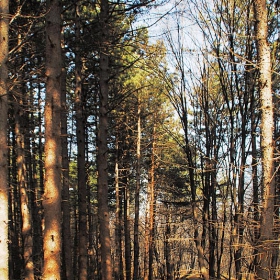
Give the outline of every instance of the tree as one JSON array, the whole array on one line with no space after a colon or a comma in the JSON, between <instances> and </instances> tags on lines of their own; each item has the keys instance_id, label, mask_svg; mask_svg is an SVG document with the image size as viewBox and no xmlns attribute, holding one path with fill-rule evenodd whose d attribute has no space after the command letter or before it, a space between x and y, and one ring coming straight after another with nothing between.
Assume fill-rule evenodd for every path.
<instances>
[{"instance_id":1,"label":"tree","mask_svg":"<svg viewBox=\"0 0 280 280\"><path fill-rule=\"evenodd\" d=\"M108 23L109 17L109 4L108 0L102 0L100 4L101 5L100 20L100 47L99 51L100 61L100 72L99 77L100 81L99 106L99 122L97 140L97 160L98 182L98 214L100 230L101 256L101 272L103 280L112 280L112 275L111 245L110 238L109 218L108 199L108 148L107 144L108 130L108 116L109 76L109 57L108 53L109 49L109 36L108 32L110 27Z\"/></svg>"},{"instance_id":2,"label":"tree","mask_svg":"<svg viewBox=\"0 0 280 280\"><path fill-rule=\"evenodd\" d=\"M260 96L261 116L261 140L262 156L263 178L263 192L261 216L259 246L258 254L257 275L260 279L272 279L273 275L271 269L271 265L273 245L274 200L275 194L274 161L274 150L275 150L273 137L274 129L274 121L272 87L271 61L270 48L268 42L268 32L267 5L265 0L255 0L254 4L256 24L256 34L258 57L259 81L258 79Z\"/></svg>"},{"instance_id":3,"label":"tree","mask_svg":"<svg viewBox=\"0 0 280 280\"><path fill-rule=\"evenodd\" d=\"M1 15L0 24L0 181L1 179L0 188L0 257L0 272L2 279L9 279L9 269L8 261L9 257L8 244L8 226L9 222L8 211L8 159L7 134L8 101L8 90L7 86L8 72L7 65L9 49L8 50L9 39L8 35L9 31L9 1L5 0L0 2L0 11Z\"/></svg>"},{"instance_id":4,"label":"tree","mask_svg":"<svg viewBox=\"0 0 280 280\"><path fill-rule=\"evenodd\" d=\"M25 155L24 151L25 147L24 135L26 134L26 129L24 129L24 125L26 127L27 123L26 112L24 114L23 111L22 104L15 104L15 128L17 147L17 157L18 179L18 187L20 194L20 199L22 227L23 254L24 262L25 279L32 280L34 279L34 276L33 251L32 222L31 217L29 200L28 196L27 179L27 173Z\"/></svg>"},{"instance_id":5,"label":"tree","mask_svg":"<svg viewBox=\"0 0 280 280\"><path fill-rule=\"evenodd\" d=\"M136 165L136 177L135 198L135 206L134 233L134 252L133 273L133 279L136 280L138 279L139 269L139 223L140 201L140 197L141 175L141 110L140 99L138 96L137 101L137 126L136 157L137 158Z\"/></svg>"},{"instance_id":6,"label":"tree","mask_svg":"<svg viewBox=\"0 0 280 280\"><path fill-rule=\"evenodd\" d=\"M69 178L69 168L68 145L68 139L67 118L68 114L67 105L66 82L66 77L65 60L64 58L63 63L61 79L61 137L62 165L62 191L61 195L62 201L62 213L63 217L62 230L62 236L63 240L62 247L62 255L63 253L62 262L62 272L64 276L67 280L73 280L73 267L72 263L73 251L71 230L70 223L71 218L70 211L70 198L69 189L70 185ZM62 55L65 59L65 54Z\"/></svg>"},{"instance_id":7,"label":"tree","mask_svg":"<svg viewBox=\"0 0 280 280\"><path fill-rule=\"evenodd\" d=\"M166 33L168 47L170 47L174 60L175 67L178 71L175 73L175 77L168 75L166 87L167 94L178 115L181 122L183 131L185 144L184 147L185 152L188 163L188 177L191 193L192 209L194 229L194 238L197 250L199 264L201 272L205 280L209 279L209 275L206 264L206 261L204 257L205 253L205 240L204 235L206 230L204 221L203 226L202 232L199 225L200 221L198 195L198 187L196 183L197 171L196 152L197 154L196 145L194 142L191 135L192 127L189 120L190 116L190 112L192 109L192 105L189 101L190 92L193 90L190 88L186 78L187 74L187 64L185 64L184 47L180 32L180 24L178 18L177 26L176 41L175 41L171 32L170 31ZM203 203L207 203L206 199Z\"/></svg>"},{"instance_id":8,"label":"tree","mask_svg":"<svg viewBox=\"0 0 280 280\"><path fill-rule=\"evenodd\" d=\"M78 177L78 194L79 228L78 237L79 259L79 263L78 267L79 271L79 280L87 280L87 245L88 241L87 226L87 194L86 175L85 152L85 125L86 121L85 110L85 99L82 84L82 65L80 47L79 48L81 38L80 34L81 30L80 15L80 10L79 1L75 5L75 38L76 42L75 57L75 99L76 121L76 129L78 157L77 159Z\"/></svg>"},{"instance_id":9,"label":"tree","mask_svg":"<svg viewBox=\"0 0 280 280\"><path fill-rule=\"evenodd\" d=\"M46 88L45 111L45 174L43 202L44 212L44 237L43 242L44 256L43 279L51 279L56 280L60 279L61 263L61 128L60 124L61 114L61 81L62 65L61 42L61 9L59 0L54 0L47 3L46 28Z\"/></svg>"}]
</instances>

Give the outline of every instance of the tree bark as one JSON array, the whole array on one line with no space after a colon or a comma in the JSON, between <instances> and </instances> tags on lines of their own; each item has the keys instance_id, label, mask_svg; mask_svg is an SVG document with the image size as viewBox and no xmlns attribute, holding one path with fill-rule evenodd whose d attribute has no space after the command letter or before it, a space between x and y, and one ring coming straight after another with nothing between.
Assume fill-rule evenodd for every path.
<instances>
[{"instance_id":1,"label":"tree bark","mask_svg":"<svg viewBox=\"0 0 280 280\"><path fill-rule=\"evenodd\" d=\"M124 190L124 227L125 247L125 279L127 280L131 280L131 244L130 223L130 191L127 178L128 176L128 165L127 167L124 163L125 168L124 173L124 186L123 184Z\"/></svg>"},{"instance_id":2,"label":"tree bark","mask_svg":"<svg viewBox=\"0 0 280 280\"><path fill-rule=\"evenodd\" d=\"M152 135L151 152L151 162L150 171L149 192L149 248L148 261L149 259L148 266L148 278L149 280L153 280L153 273L154 247L154 222L155 216L154 212L155 202L155 150L156 146L155 137L155 131L156 129L154 124L153 127Z\"/></svg>"},{"instance_id":3,"label":"tree bark","mask_svg":"<svg viewBox=\"0 0 280 280\"><path fill-rule=\"evenodd\" d=\"M101 268L102 280L111 280L112 278L111 242L110 237L109 218L108 195L108 149L107 145L108 129L108 110L109 80L109 57L108 52L109 36L108 32L109 8L109 4L108 0L101 0L100 27L101 32L100 37L100 79L99 122L97 138L97 160L98 182L98 213L100 229L101 257Z\"/></svg>"},{"instance_id":4,"label":"tree bark","mask_svg":"<svg viewBox=\"0 0 280 280\"><path fill-rule=\"evenodd\" d=\"M0 19L0 91L0 271L1 279L5 280L9 278L9 268L8 261L9 257L8 244L8 222L9 218L8 211L8 183L7 179L8 171L8 158L7 135L7 125L8 103L8 95L7 86L8 72L7 63L9 50L8 48L9 36L8 38L9 28L9 0L4 0L0 2L0 14L2 15Z\"/></svg>"},{"instance_id":5,"label":"tree bark","mask_svg":"<svg viewBox=\"0 0 280 280\"><path fill-rule=\"evenodd\" d=\"M23 249L24 269L25 280L34 280L33 249L32 224L28 194L27 187L27 174L25 158L24 132L21 123L26 121L22 113L22 109L20 105L16 103L15 108L15 128L17 148L17 163L18 183L20 194L20 203L22 226L21 232L22 234Z\"/></svg>"},{"instance_id":6,"label":"tree bark","mask_svg":"<svg viewBox=\"0 0 280 280\"><path fill-rule=\"evenodd\" d=\"M115 182L116 202L116 206L115 214L116 218L115 231L115 240L116 252L114 270L114 276L115 280L123 280L124 278L123 273L123 269L122 248L122 229L121 222L122 224L121 197L120 185L119 182L120 182L119 177L119 144L118 146L119 139L118 135L117 135L116 140L116 152L115 173ZM118 134L118 127L117 129L117 134Z\"/></svg>"},{"instance_id":7,"label":"tree bark","mask_svg":"<svg viewBox=\"0 0 280 280\"><path fill-rule=\"evenodd\" d=\"M140 112L141 114L140 101L138 97L137 104L137 140L136 155L137 159L136 166L136 178L135 199L135 210L134 231L134 251L133 276L133 280L137 280L138 279L139 269L139 223L140 201L140 182L141 184L140 178L140 174L141 146L141 117Z\"/></svg>"},{"instance_id":8,"label":"tree bark","mask_svg":"<svg viewBox=\"0 0 280 280\"><path fill-rule=\"evenodd\" d=\"M167 204L167 209L168 213L166 215L165 237L164 244L164 250L166 269L166 274L167 272L166 279L169 280L173 280L173 269L172 262L171 257L172 259L172 253L170 241L171 235L171 211Z\"/></svg>"},{"instance_id":9,"label":"tree bark","mask_svg":"<svg viewBox=\"0 0 280 280\"><path fill-rule=\"evenodd\" d=\"M54 0L47 3L46 28L46 78L47 76L46 87L45 116L45 170L44 193L43 201L44 211L44 241L43 239L44 255L43 279L48 280L60 280L61 262L61 128L60 124L61 110L61 73L62 69L61 42L61 9L59 0Z\"/></svg>"},{"instance_id":10,"label":"tree bark","mask_svg":"<svg viewBox=\"0 0 280 280\"><path fill-rule=\"evenodd\" d=\"M78 191L79 225L78 239L79 261L79 280L87 280L87 245L88 241L87 226L87 196L86 179L85 146L85 123L86 119L84 109L84 99L82 87L82 68L80 50L80 17L79 6L80 5L76 4L75 9L75 38L76 42L75 57L75 78L76 82L75 95L76 123L76 129L78 152L78 157L77 161L78 167Z\"/></svg>"},{"instance_id":11,"label":"tree bark","mask_svg":"<svg viewBox=\"0 0 280 280\"><path fill-rule=\"evenodd\" d=\"M42 132L42 109L40 105L38 108L38 131L39 137L37 146L35 139L36 136L34 132L31 139L32 147L32 151L36 151L37 148L38 153L32 153L32 174L31 203L33 227L32 229L33 239L33 253L34 269L35 277L41 277L43 264L43 247L42 220L43 216L42 205L42 199L44 184L43 155ZM41 88L38 83L37 87L38 91L38 101L41 100ZM30 98L33 97L33 91L30 91ZM31 111L31 120L34 116ZM31 99L30 103L33 104L32 99Z\"/></svg>"},{"instance_id":12,"label":"tree bark","mask_svg":"<svg viewBox=\"0 0 280 280\"><path fill-rule=\"evenodd\" d=\"M70 223L71 218L70 213L70 205L69 201L70 197L69 190L69 168L68 149L67 132L68 134L67 125L67 117L68 113L66 101L66 70L63 64L61 80L61 125L62 165L62 216L63 214L62 230L63 236L62 234L63 241L62 245L63 257L63 274L66 280L73 280L73 267L72 260L73 250Z\"/></svg>"},{"instance_id":13,"label":"tree bark","mask_svg":"<svg viewBox=\"0 0 280 280\"><path fill-rule=\"evenodd\" d=\"M274 123L272 86L271 61L269 44L267 39L268 35L268 31L267 8L265 0L255 0L254 5L256 24L256 33L258 57L259 81L260 100L261 110L261 141L262 157L263 179L263 195L261 215L260 232L258 255L258 262L256 271L259 279L272 279L273 275L271 269L271 261L273 249L273 224L274 204L275 192L274 165L274 143L273 139Z\"/></svg>"}]
</instances>

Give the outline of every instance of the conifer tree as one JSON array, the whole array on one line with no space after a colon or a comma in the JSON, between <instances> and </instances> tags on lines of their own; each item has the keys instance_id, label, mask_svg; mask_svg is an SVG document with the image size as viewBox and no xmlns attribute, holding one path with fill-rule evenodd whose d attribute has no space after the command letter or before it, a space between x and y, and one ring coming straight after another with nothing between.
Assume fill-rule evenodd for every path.
<instances>
[{"instance_id":1,"label":"conifer tree","mask_svg":"<svg viewBox=\"0 0 280 280\"><path fill-rule=\"evenodd\" d=\"M103 280L111 280L113 275L112 274L111 243L110 237L109 218L108 195L108 145L107 141L108 133L108 108L109 86L109 33L110 27L108 23L109 21L109 4L108 0L101 0L100 25L100 47L99 51L100 67L99 77L100 81L99 110L99 122L97 140L97 159L98 181L98 214L100 230L101 256L101 272Z\"/></svg>"},{"instance_id":2,"label":"conifer tree","mask_svg":"<svg viewBox=\"0 0 280 280\"><path fill-rule=\"evenodd\" d=\"M43 201L44 213L44 256L43 279L51 279L56 280L60 279L61 267L61 136L61 128L60 124L61 114L61 74L62 70L61 37L61 9L59 0L54 0L47 3L46 28L46 78L47 76L46 87L45 114L45 170L44 193Z\"/></svg>"}]
</instances>

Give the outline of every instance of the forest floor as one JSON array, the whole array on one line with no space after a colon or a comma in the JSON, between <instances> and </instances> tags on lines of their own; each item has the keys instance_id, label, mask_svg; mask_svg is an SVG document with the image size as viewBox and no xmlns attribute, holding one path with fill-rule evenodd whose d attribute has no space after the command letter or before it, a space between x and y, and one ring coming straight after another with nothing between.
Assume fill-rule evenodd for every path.
<instances>
[{"instance_id":1,"label":"forest floor","mask_svg":"<svg viewBox=\"0 0 280 280\"><path fill-rule=\"evenodd\" d=\"M199 275L201 274L190 274L192 275L187 275L183 277L180 278L180 280L199 280L204 279Z\"/></svg>"}]
</instances>

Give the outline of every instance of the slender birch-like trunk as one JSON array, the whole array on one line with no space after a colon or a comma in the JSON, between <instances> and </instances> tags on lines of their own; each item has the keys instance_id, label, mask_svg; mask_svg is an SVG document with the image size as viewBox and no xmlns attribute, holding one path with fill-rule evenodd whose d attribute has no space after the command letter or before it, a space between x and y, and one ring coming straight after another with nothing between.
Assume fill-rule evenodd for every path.
<instances>
[{"instance_id":1,"label":"slender birch-like trunk","mask_svg":"<svg viewBox=\"0 0 280 280\"><path fill-rule=\"evenodd\" d=\"M258 252L258 261L256 270L258 278L263 279L273 279L273 275L271 269L271 263L273 248L273 224L274 206L275 192L274 165L274 142L273 140L274 124L272 85L271 62L270 49L268 41L268 32L267 5L265 0L255 0L254 4L256 24L256 33L258 57L259 79L260 102L261 108L261 141L262 155L263 177L263 194L261 216L259 245Z\"/></svg>"}]
</instances>

